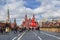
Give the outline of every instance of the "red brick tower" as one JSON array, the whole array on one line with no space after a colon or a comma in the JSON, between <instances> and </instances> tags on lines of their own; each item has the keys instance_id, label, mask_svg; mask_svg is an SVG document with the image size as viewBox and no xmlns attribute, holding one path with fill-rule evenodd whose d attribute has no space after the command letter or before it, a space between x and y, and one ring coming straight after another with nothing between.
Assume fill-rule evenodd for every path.
<instances>
[{"instance_id":1,"label":"red brick tower","mask_svg":"<svg viewBox=\"0 0 60 40\"><path fill-rule=\"evenodd\" d=\"M25 27L28 28L29 24L28 18L26 13L25 18Z\"/></svg>"},{"instance_id":2,"label":"red brick tower","mask_svg":"<svg viewBox=\"0 0 60 40\"><path fill-rule=\"evenodd\" d=\"M16 26L16 18L14 18L14 23Z\"/></svg>"},{"instance_id":3,"label":"red brick tower","mask_svg":"<svg viewBox=\"0 0 60 40\"><path fill-rule=\"evenodd\" d=\"M26 13L25 17L25 21L27 21L28 20L27 15Z\"/></svg>"}]
</instances>

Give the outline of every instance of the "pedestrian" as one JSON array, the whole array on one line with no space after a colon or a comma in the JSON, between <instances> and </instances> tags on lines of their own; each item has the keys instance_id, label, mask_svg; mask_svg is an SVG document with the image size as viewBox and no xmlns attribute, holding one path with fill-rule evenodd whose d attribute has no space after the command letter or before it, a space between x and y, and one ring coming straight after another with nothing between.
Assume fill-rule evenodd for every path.
<instances>
[{"instance_id":1,"label":"pedestrian","mask_svg":"<svg viewBox=\"0 0 60 40\"><path fill-rule=\"evenodd\" d=\"M17 27L14 28L14 33L17 33Z\"/></svg>"},{"instance_id":2,"label":"pedestrian","mask_svg":"<svg viewBox=\"0 0 60 40\"><path fill-rule=\"evenodd\" d=\"M1 27L1 32L3 35L3 29Z\"/></svg>"}]
</instances>

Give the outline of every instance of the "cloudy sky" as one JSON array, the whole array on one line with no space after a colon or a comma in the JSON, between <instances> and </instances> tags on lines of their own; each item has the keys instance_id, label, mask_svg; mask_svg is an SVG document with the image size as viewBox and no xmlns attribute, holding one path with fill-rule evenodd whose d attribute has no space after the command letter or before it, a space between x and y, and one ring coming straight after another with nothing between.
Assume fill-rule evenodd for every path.
<instances>
[{"instance_id":1,"label":"cloudy sky","mask_svg":"<svg viewBox=\"0 0 60 40\"><path fill-rule=\"evenodd\" d=\"M21 24L22 20L24 19L24 15L27 14L29 16L27 17L32 17L32 14L35 14L36 20L40 20L44 18L54 17L58 17L56 16L60 17L60 0L0 0L0 20L5 20L6 19L7 11L8 7L10 12L10 17L12 21L15 16L17 19L17 23L20 24Z\"/></svg>"}]
</instances>

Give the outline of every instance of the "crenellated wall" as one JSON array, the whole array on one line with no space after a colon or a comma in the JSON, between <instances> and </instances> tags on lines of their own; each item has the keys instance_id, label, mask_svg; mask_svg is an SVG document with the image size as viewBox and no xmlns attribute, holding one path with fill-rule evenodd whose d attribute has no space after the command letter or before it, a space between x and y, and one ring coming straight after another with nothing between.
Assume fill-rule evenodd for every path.
<instances>
[{"instance_id":1,"label":"crenellated wall","mask_svg":"<svg viewBox=\"0 0 60 40\"><path fill-rule=\"evenodd\" d=\"M52 32L60 32L60 28L40 28L40 30L42 30Z\"/></svg>"}]
</instances>

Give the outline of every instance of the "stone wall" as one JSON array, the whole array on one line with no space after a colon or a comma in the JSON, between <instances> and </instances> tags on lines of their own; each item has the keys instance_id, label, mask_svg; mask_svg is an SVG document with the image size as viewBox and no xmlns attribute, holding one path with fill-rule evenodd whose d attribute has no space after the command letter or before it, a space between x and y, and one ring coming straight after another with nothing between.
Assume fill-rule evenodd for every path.
<instances>
[{"instance_id":1,"label":"stone wall","mask_svg":"<svg viewBox=\"0 0 60 40\"><path fill-rule=\"evenodd\" d=\"M42 30L52 32L60 32L60 28L40 28L40 30Z\"/></svg>"}]
</instances>

